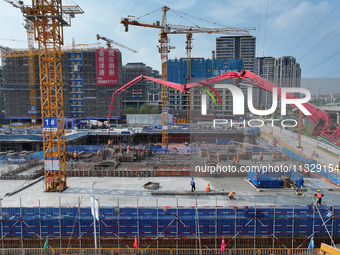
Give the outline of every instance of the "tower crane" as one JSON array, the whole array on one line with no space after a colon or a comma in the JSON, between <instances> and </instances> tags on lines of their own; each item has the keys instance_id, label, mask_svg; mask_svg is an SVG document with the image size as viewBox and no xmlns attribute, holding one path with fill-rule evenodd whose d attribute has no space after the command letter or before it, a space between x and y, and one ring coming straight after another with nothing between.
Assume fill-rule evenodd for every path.
<instances>
[{"instance_id":1,"label":"tower crane","mask_svg":"<svg viewBox=\"0 0 340 255\"><path fill-rule=\"evenodd\" d=\"M114 41L106 37L101 37L98 33L96 36L97 40L100 40L101 39L107 42L107 47L110 48L111 48L111 43L126 49L131 51L135 53L137 53L139 52L135 50L128 47L124 45Z\"/></svg>"},{"instance_id":2,"label":"tower crane","mask_svg":"<svg viewBox=\"0 0 340 255\"><path fill-rule=\"evenodd\" d=\"M34 37L38 42L39 66L40 78L41 110L43 125L43 144L44 158L45 192L51 192L62 191L67 188L66 171L66 160L63 99L62 69L61 64L61 45L63 45L63 26L71 26L71 20L75 15L84 13L82 9L78 6L62 6L62 0L32 0L32 6L25 6L22 1L16 1L21 7L24 17L32 22L34 26Z\"/></svg>"},{"instance_id":3,"label":"tower crane","mask_svg":"<svg viewBox=\"0 0 340 255\"><path fill-rule=\"evenodd\" d=\"M37 110L36 86L35 66L34 55L30 54L28 57L29 76L30 96L30 109L29 113L31 114L31 123L36 125L37 121L37 117L39 112ZM34 49L34 35L33 37L34 28L32 20L25 18L25 23L24 27L25 27L27 33L28 51L30 51ZM24 15L25 11L23 3L22 1L15 0L9 1L11 0L3 0L6 2L12 5L13 7L21 9Z\"/></svg>"},{"instance_id":4,"label":"tower crane","mask_svg":"<svg viewBox=\"0 0 340 255\"><path fill-rule=\"evenodd\" d=\"M125 29L127 33L129 25L139 26L153 28L161 29L159 42L160 42L159 51L161 55L162 71L162 79L167 81L167 68L168 54L171 48L169 45L168 34L186 34L187 38L186 44L187 64L187 83L190 83L191 75L191 62L192 36L193 33L206 33L210 34L215 33L220 34L243 35L249 35L249 30L255 30L255 27L250 27L234 28L230 27L214 28L208 28L197 26L190 26L167 24L167 13L170 9L167 5L161 8L163 15L161 24L148 22L142 22L132 16L126 18L122 18L120 23L124 25ZM162 145L168 145L168 87L163 85L162 88ZM186 90L187 100L187 121L190 121L190 91Z\"/></svg>"}]
</instances>

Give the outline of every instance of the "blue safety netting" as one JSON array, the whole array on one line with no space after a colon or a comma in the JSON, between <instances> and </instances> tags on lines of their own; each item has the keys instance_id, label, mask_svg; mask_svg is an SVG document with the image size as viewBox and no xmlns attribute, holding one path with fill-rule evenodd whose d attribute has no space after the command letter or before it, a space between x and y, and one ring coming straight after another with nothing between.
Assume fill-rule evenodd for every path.
<instances>
[{"instance_id":1,"label":"blue safety netting","mask_svg":"<svg viewBox=\"0 0 340 255\"><path fill-rule=\"evenodd\" d=\"M297 206L295 207L232 207L226 208L220 207L198 208L193 207L187 208L127 208L101 207L99 210L101 222L97 223L97 232L101 235L113 235L114 233L127 236L135 236L139 231L139 236L155 236L162 232L168 236L197 234L198 228L201 235L234 235L240 231L239 235L271 235L270 232L279 235L309 236L315 231L314 235L326 235L327 231L322 221L324 221L331 235L336 236L340 235L340 206L319 206L320 215L314 206ZM93 218L90 208L42 208L35 207L33 208L3 208L0 214L1 236L33 236L37 234L47 236L93 235Z\"/></svg>"}]
</instances>

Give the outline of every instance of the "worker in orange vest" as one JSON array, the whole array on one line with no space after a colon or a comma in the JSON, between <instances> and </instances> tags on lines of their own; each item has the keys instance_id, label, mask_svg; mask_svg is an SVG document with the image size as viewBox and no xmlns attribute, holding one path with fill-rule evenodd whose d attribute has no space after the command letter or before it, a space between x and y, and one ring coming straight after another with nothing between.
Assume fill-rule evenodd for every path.
<instances>
[{"instance_id":1,"label":"worker in orange vest","mask_svg":"<svg viewBox=\"0 0 340 255\"><path fill-rule=\"evenodd\" d=\"M240 164L240 156L238 154L236 160L238 167Z\"/></svg>"},{"instance_id":2,"label":"worker in orange vest","mask_svg":"<svg viewBox=\"0 0 340 255\"><path fill-rule=\"evenodd\" d=\"M130 146L128 144L127 149L127 153L131 152L130 151Z\"/></svg>"},{"instance_id":3,"label":"worker in orange vest","mask_svg":"<svg viewBox=\"0 0 340 255\"><path fill-rule=\"evenodd\" d=\"M77 161L77 154L75 150L73 156L74 157L74 161Z\"/></svg>"},{"instance_id":4,"label":"worker in orange vest","mask_svg":"<svg viewBox=\"0 0 340 255\"><path fill-rule=\"evenodd\" d=\"M208 192L211 191L209 182L206 187L206 191Z\"/></svg>"},{"instance_id":5,"label":"worker in orange vest","mask_svg":"<svg viewBox=\"0 0 340 255\"><path fill-rule=\"evenodd\" d=\"M317 203L315 203L321 205L322 198L324 195L319 191L321 190L317 190L317 193L315 195L318 199Z\"/></svg>"},{"instance_id":6,"label":"worker in orange vest","mask_svg":"<svg viewBox=\"0 0 340 255\"><path fill-rule=\"evenodd\" d=\"M111 140L109 138L108 143L109 148L111 144Z\"/></svg>"},{"instance_id":7,"label":"worker in orange vest","mask_svg":"<svg viewBox=\"0 0 340 255\"><path fill-rule=\"evenodd\" d=\"M231 191L228 195L228 196L230 200L234 200L236 198L234 197L235 191Z\"/></svg>"},{"instance_id":8,"label":"worker in orange vest","mask_svg":"<svg viewBox=\"0 0 340 255\"><path fill-rule=\"evenodd\" d=\"M233 162L233 166L237 165L236 164L236 157L234 157Z\"/></svg>"},{"instance_id":9,"label":"worker in orange vest","mask_svg":"<svg viewBox=\"0 0 340 255\"><path fill-rule=\"evenodd\" d=\"M263 159L263 152L261 150L260 155L260 161L264 160Z\"/></svg>"}]
</instances>

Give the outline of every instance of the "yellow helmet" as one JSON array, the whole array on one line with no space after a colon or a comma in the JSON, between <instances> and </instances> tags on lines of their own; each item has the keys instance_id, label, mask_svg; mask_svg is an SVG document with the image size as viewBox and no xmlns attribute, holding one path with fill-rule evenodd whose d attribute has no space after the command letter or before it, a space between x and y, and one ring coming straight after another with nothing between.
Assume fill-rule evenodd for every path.
<instances>
[{"instance_id":1,"label":"yellow helmet","mask_svg":"<svg viewBox=\"0 0 340 255\"><path fill-rule=\"evenodd\" d=\"M209 186L211 184L208 183L207 185Z\"/></svg>"},{"instance_id":2,"label":"yellow helmet","mask_svg":"<svg viewBox=\"0 0 340 255\"><path fill-rule=\"evenodd\" d=\"M320 190L317 190L317 192L320 192Z\"/></svg>"},{"instance_id":3,"label":"yellow helmet","mask_svg":"<svg viewBox=\"0 0 340 255\"><path fill-rule=\"evenodd\" d=\"M235 193L235 191L232 192Z\"/></svg>"}]
</instances>

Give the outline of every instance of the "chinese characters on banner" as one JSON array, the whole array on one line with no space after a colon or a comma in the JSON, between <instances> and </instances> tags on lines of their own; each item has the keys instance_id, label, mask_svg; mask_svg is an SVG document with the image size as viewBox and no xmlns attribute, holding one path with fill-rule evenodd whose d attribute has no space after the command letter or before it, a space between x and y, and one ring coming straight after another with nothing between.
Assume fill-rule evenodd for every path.
<instances>
[{"instance_id":1,"label":"chinese characters on banner","mask_svg":"<svg viewBox=\"0 0 340 255\"><path fill-rule=\"evenodd\" d=\"M115 49L96 49L96 59L97 81L97 85L118 85L118 80L117 59L117 50Z\"/></svg>"}]
</instances>

